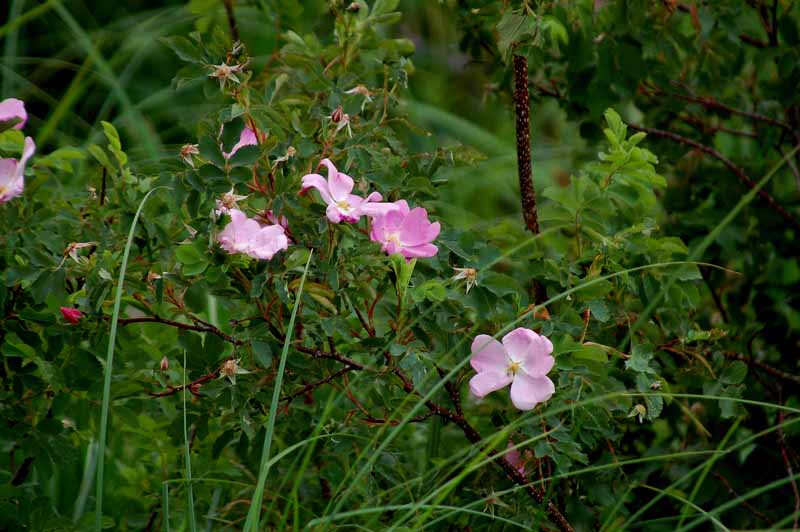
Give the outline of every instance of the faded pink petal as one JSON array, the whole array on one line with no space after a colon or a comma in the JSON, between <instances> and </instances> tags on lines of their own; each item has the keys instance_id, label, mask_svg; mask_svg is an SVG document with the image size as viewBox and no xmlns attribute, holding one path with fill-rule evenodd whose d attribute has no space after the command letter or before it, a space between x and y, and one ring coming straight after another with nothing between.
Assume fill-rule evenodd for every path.
<instances>
[{"instance_id":1,"label":"faded pink petal","mask_svg":"<svg viewBox=\"0 0 800 532\"><path fill-rule=\"evenodd\" d=\"M31 137L26 137L24 143L23 153L19 161L15 159L11 158L0 159L0 204L8 201L22 194L24 187L24 172L27 162L35 151L35 143Z\"/></svg>"},{"instance_id":2,"label":"faded pink petal","mask_svg":"<svg viewBox=\"0 0 800 532\"><path fill-rule=\"evenodd\" d=\"M12 127L15 129L23 129L28 117L23 101L15 98L9 98L0 102L0 123L17 119L19 122Z\"/></svg>"},{"instance_id":3,"label":"faded pink petal","mask_svg":"<svg viewBox=\"0 0 800 532\"><path fill-rule=\"evenodd\" d=\"M515 447L513 441L509 440L507 445L507 449L509 449L504 456L505 460L515 468L521 475L525 475L525 466L519 451Z\"/></svg>"},{"instance_id":4,"label":"faded pink petal","mask_svg":"<svg viewBox=\"0 0 800 532\"><path fill-rule=\"evenodd\" d=\"M238 142L232 147L231 151L227 153L223 151L223 155L227 160L234 156L239 149L245 146L254 145L258 145L258 139L255 131L246 126L242 131Z\"/></svg>"},{"instance_id":5,"label":"faded pink petal","mask_svg":"<svg viewBox=\"0 0 800 532\"><path fill-rule=\"evenodd\" d=\"M510 394L512 402L517 409L522 410L529 410L535 407L539 403L546 401L552 396L555 390L553 382L547 377L531 377L523 372L518 372L514 377L512 382Z\"/></svg>"},{"instance_id":6,"label":"faded pink petal","mask_svg":"<svg viewBox=\"0 0 800 532\"><path fill-rule=\"evenodd\" d=\"M503 345L489 335L482 334L475 337L471 347L471 354L470 365L478 372L491 372L504 373L507 368L507 356Z\"/></svg>"},{"instance_id":7,"label":"faded pink petal","mask_svg":"<svg viewBox=\"0 0 800 532\"><path fill-rule=\"evenodd\" d=\"M477 397L481 398L508 385L512 382L512 376L505 373L487 372L481 372L472 377L469 382L469 386L472 393Z\"/></svg>"}]
</instances>

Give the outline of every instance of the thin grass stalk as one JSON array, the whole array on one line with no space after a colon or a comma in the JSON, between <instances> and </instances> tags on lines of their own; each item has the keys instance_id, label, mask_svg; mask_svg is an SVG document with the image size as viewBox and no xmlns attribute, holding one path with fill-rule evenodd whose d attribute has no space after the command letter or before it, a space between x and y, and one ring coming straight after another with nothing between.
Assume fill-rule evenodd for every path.
<instances>
[{"instance_id":1,"label":"thin grass stalk","mask_svg":"<svg viewBox=\"0 0 800 532\"><path fill-rule=\"evenodd\" d=\"M186 352L184 349L183 358L183 369L182 367L183 379L182 399L183 407L183 428L184 446L185 468L185 474L187 482L187 500L190 528L191 532L197 532L197 525L195 512L191 465L190 446L188 432L186 406Z\"/></svg>"},{"instance_id":2,"label":"thin grass stalk","mask_svg":"<svg viewBox=\"0 0 800 532\"><path fill-rule=\"evenodd\" d=\"M160 186L152 189L143 198L134 216L129 232L123 254L121 268L118 280L113 309L104 372L104 380L101 410L100 431L98 446L98 461L96 485L95 527L98 532L102 531L102 515L104 487L104 463L111 389L111 382L113 367L114 350L125 277L132 242L139 217L148 198L157 190L168 187Z\"/></svg>"},{"instance_id":3,"label":"thin grass stalk","mask_svg":"<svg viewBox=\"0 0 800 532\"><path fill-rule=\"evenodd\" d=\"M308 272L313 254L313 250L310 250L297 293L284 341L278 370L275 381L270 407L262 453L260 471L257 485L243 529L244 532L254 532L258 530L265 485L271 464L269 458L280 396L282 382L297 313L302 297L304 285Z\"/></svg>"}]
</instances>

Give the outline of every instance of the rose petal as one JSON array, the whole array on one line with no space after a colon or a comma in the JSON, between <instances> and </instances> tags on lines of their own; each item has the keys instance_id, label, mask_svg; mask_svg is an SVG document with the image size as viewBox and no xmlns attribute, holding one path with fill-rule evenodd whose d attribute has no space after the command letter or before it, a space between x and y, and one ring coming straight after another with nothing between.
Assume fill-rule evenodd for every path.
<instances>
[{"instance_id":1,"label":"rose petal","mask_svg":"<svg viewBox=\"0 0 800 532\"><path fill-rule=\"evenodd\" d=\"M523 372L519 372L514 376L510 392L512 402L516 408L523 411L532 409L539 403L548 400L553 394L555 390L553 382L548 377L530 377Z\"/></svg>"},{"instance_id":2,"label":"rose petal","mask_svg":"<svg viewBox=\"0 0 800 532\"><path fill-rule=\"evenodd\" d=\"M322 175L316 174L307 174L302 178L300 195L306 193L310 188L314 188L318 190L324 202L329 204L333 202L330 193L327 180Z\"/></svg>"},{"instance_id":3,"label":"rose petal","mask_svg":"<svg viewBox=\"0 0 800 532\"><path fill-rule=\"evenodd\" d=\"M512 382L512 377L505 373L487 372L483 372L477 374L470 379L469 384L470 389L473 394L478 397L483 397L492 392L500 389Z\"/></svg>"},{"instance_id":4,"label":"rose petal","mask_svg":"<svg viewBox=\"0 0 800 532\"><path fill-rule=\"evenodd\" d=\"M508 367L508 358L505 350L502 344L495 339L488 335L482 334L475 337L471 346L471 354L470 365L478 372L490 372L505 373Z\"/></svg>"}]
</instances>

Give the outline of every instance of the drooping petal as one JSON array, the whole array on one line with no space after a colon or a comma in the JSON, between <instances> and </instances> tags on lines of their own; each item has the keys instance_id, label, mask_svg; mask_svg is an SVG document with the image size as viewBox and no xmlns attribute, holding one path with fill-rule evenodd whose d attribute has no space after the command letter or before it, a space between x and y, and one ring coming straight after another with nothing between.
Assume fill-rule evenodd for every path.
<instances>
[{"instance_id":1,"label":"drooping petal","mask_svg":"<svg viewBox=\"0 0 800 532\"><path fill-rule=\"evenodd\" d=\"M258 145L258 139L256 133L250 128L246 126L242 131L240 135L239 141L234 145L229 153L223 152L224 157L228 159L234 156L237 151L241 148L245 146L254 145Z\"/></svg>"},{"instance_id":2,"label":"drooping petal","mask_svg":"<svg viewBox=\"0 0 800 532\"><path fill-rule=\"evenodd\" d=\"M34 140L30 137L25 137L24 144L23 152L17 170L17 174L19 178L23 178L24 174L25 167L29 159L34 155L36 147Z\"/></svg>"},{"instance_id":3,"label":"drooping petal","mask_svg":"<svg viewBox=\"0 0 800 532\"><path fill-rule=\"evenodd\" d=\"M10 121L16 119L21 121L13 126L13 128L18 129L23 129L28 117L27 113L24 106L24 102L15 98L9 98L0 102L0 122Z\"/></svg>"},{"instance_id":4,"label":"drooping petal","mask_svg":"<svg viewBox=\"0 0 800 532\"><path fill-rule=\"evenodd\" d=\"M432 224L428 218L427 211L423 208L417 207L409 212L405 217L400 227L400 233L404 243L411 246L421 244L430 243L437 237L440 231L440 224L437 222Z\"/></svg>"},{"instance_id":5,"label":"drooping petal","mask_svg":"<svg viewBox=\"0 0 800 532\"><path fill-rule=\"evenodd\" d=\"M427 258L435 256L438 252L438 246L431 244L421 244L423 245L411 246L404 246L402 250L404 257L408 259L413 258Z\"/></svg>"},{"instance_id":6,"label":"drooping petal","mask_svg":"<svg viewBox=\"0 0 800 532\"><path fill-rule=\"evenodd\" d=\"M0 203L4 203L19 195L22 191L21 184L17 178L18 160L10 158L4 158L0 160Z\"/></svg>"},{"instance_id":7,"label":"drooping petal","mask_svg":"<svg viewBox=\"0 0 800 532\"><path fill-rule=\"evenodd\" d=\"M472 393L479 398L485 396L506 386L512 382L512 377L506 373L488 372L481 372L472 377L469 382L469 386Z\"/></svg>"},{"instance_id":8,"label":"drooping petal","mask_svg":"<svg viewBox=\"0 0 800 532\"><path fill-rule=\"evenodd\" d=\"M521 475L525 475L525 466L521 456L519 450L515 448L513 441L509 440L507 447L509 449L506 453L504 457L506 461L514 467Z\"/></svg>"},{"instance_id":9,"label":"drooping petal","mask_svg":"<svg viewBox=\"0 0 800 532\"><path fill-rule=\"evenodd\" d=\"M554 383L548 377L531 377L522 372L518 372L513 378L510 394L513 405L520 410L530 410L540 403L550 399L555 391Z\"/></svg>"},{"instance_id":10,"label":"drooping petal","mask_svg":"<svg viewBox=\"0 0 800 532\"><path fill-rule=\"evenodd\" d=\"M330 193L327 180L321 174L307 174L302 178L300 194L306 193L309 189L313 188L318 190L324 202L329 204L333 202Z\"/></svg>"},{"instance_id":11,"label":"drooping petal","mask_svg":"<svg viewBox=\"0 0 800 532\"><path fill-rule=\"evenodd\" d=\"M329 173L328 182L332 198L336 201L347 201L347 199L354 187L354 180L349 176L341 172L336 171L335 167L333 172Z\"/></svg>"},{"instance_id":12,"label":"drooping petal","mask_svg":"<svg viewBox=\"0 0 800 532\"><path fill-rule=\"evenodd\" d=\"M495 339L488 335L482 334L475 337L471 346L471 354L470 365L478 372L490 372L505 373L508 366L508 358L502 344Z\"/></svg>"}]
</instances>

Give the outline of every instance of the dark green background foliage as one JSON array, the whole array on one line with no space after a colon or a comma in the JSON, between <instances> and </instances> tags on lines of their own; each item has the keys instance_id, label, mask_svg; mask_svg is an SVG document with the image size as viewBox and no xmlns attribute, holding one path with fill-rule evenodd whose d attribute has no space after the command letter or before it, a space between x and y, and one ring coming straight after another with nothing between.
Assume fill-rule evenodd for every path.
<instances>
[{"instance_id":1,"label":"dark green background foliage","mask_svg":"<svg viewBox=\"0 0 800 532\"><path fill-rule=\"evenodd\" d=\"M261 509L261 530L366 526L369 530L552 529L561 524L539 499L547 498L576 530L654 530L790 528L797 523L798 416L800 156L781 161L800 141L800 4L789 0L402 1L232 1L233 29L222 0L175 2L10 1L0 20L2 96L24 99L31 117L25 130L38 144L24 195L0 206L0 377L0 527L9 530L75 530L92 528L106 347L123 251L136 208L152 188L133 237L112 374L109 431L105 456L103 526L120 530L213 529L242 530L259 474L265 437L271 440L273 457ZM315 194L299 197L300 178L326 156L355 178L358 194L371 190L424 207L442 226L438 256L409 265L384 256L365 234L367 225L330 225ZM530 412L516 411L503 390L477 403L467 392L469 346L476 334L503 334L516 325L537 329L555 343L554 398ZM250 216L269 209L288 217L293 244L268 263L225 254L213 240L226 221L210 218L214 200L234 186ZM530 75L534 180L543 232L534 238L522 223L517 179L510 56L526 56ZM509 439L520 445L534 496L498 468ZM267 134L260 146L242 149L226 166L221 154L247 122ZM290 342L274 433L265 428L286 336ZM247 64L237 83L218 84L209 65ZM15 154L23 142L19 131L0 132L0 150ZM477 269L477 287L452 279L455 267ZM231 358L248 371L231 382L218 374ZM78 326L64 323L61 306L76 306L86 315ZM181 145L197 143L194 169L180 160ZM330 120L338 106L350 117L351 135ZM184 449L190 447L193 506L188 501ZM761 195L745 196L777 164ZM90 242L75 261L66 251L75 242ZM202 385L174 394L184 378ZM313 248L303 292L298 286ZM233 53L233 30L245 46ZM371 96L347 93L362 84Z\"/></svg>"}]
</instances>

